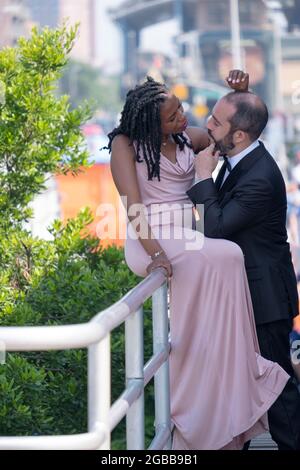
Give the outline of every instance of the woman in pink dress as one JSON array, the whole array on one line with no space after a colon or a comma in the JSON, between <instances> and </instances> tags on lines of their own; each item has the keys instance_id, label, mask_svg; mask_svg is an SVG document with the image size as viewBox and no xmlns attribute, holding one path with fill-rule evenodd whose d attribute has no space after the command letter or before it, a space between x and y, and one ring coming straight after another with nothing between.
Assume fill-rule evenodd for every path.
<instances>
[{"instance_id":1,"label":"woman in pink dress","mask_svg":"<svg viewBox=\"0 0 300 470\"><path fill-rule=\"evenodd\" d=\"M206 131L189 127L179 99L168 91L166 87L149 78L146 82L128 93L119 126L109 134L109 148L112 152L111 167L114 180L120 194L126 201L129 222L125 253L127 263L131 270L141 277L158 267L165 267L169 278L170 292L170 324L171 344L170 365L171 413L174 426L173 449L181 450L202 449L241 449L245 442L268 429L267 411L281 393L288 379L286 372L277 364L260 357L250 296L244 264L243 253L237 245L227 240L205 238L202 233L196 230L192 206L185 192L192 186L195 177L194 154L210 145ZM247 87L247 75L235 73L240 82L230 86L239 90Z\"/></svg>"}]
</instances>

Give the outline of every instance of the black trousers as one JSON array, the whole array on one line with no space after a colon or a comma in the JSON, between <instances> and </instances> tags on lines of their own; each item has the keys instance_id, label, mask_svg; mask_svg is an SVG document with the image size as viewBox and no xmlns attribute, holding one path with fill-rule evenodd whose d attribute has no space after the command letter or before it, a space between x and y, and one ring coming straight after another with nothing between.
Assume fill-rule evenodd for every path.
<instances>
[{"instance_id":1,"label":"black trousers","mask_svg":"<svg viewBox=\"0 0 300 470\"><path fill-rule=\"evenodd\" d=\"M282 320L256 326L261 355L267 359L277 362L291 377L280 396L268 411L268 416L271 436L278 446L279 450L300 450L300 394L297 387L293 369L291 364L289 335L292 328L292 321L288 320Z\"/></svg>"}]
</instances>

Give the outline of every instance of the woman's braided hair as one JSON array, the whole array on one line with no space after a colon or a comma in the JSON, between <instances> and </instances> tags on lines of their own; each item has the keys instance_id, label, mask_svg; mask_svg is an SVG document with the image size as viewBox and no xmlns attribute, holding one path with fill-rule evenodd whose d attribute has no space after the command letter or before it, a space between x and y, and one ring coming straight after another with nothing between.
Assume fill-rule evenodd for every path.
<instances>
[{"instance_id":1,"label":"woman's braided hair","mask_svg":"<svg viewBox=\"0 0 300 470\"><path fill-rule=\"evenodd\" d=\"M131 145L134 141L136 145L136 158L137 162L142 162L140 154L141 149L147 166L148 174L148 180L152 180L156 176L160 181L160 158L162 139L162 135L160 113L160 105L165 101L168 91L165 85L155 81L152 77L148 77L144 84L138 85L127 93L125 105L121 114L120 124L112 132L108 134L109 141L108 146L109 151L111 151L112 142L115 136L122 134L127 136L130 140ZM181 133L172 135L175 142L182 151L185 145L191 148L191 145L186 137Z\"/></svg>"}]
</instances>

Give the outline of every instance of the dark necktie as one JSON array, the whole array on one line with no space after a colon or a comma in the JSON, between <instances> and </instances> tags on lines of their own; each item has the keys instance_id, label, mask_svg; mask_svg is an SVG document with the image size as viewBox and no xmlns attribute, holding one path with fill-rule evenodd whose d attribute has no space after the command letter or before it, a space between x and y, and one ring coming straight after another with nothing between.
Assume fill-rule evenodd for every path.
<instances>
[{"instance_id":1,"label":"dark necktie","mask_svg":"<svg viewBox=\"0 0 300 470\"><path fill-rule=\"evenodd\" d=\"M231 169L231 164L228 158L229 157L224 156L223 158L227 169L229 173L231 172L232 168Z\"/></svg>"}]
</instances>

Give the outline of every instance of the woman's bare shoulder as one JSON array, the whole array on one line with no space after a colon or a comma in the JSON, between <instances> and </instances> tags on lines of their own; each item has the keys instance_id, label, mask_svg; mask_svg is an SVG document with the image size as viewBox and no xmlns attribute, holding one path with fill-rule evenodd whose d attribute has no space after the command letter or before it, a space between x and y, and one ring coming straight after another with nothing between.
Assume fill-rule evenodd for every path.
<instances>
[{"instance_id":1,"label":"woman's bare shoulder","mask_svg":"<svg viewBox=\"0 0 300 470\"><path fill-rule=\"evenodd\" d=\"M125 147L130 146L130 138L123 134L119 134L115 136L112 142L112 146L114 147L127 146Z\"/></svg>"},{"instance_id":2,"label":"woman's bare shoulder","mask_svg":"<svg viewBox=\"0 0 300 470\"><path fill-rule=\"evenodd\" d=\"M188 127L185 132L189 137L192 143L193 148L196 153L205 148L209 145L209 139L208 135L207 130L199 128L200 127Z\"/></svg>"},{"instance_id":3,"label":"woman's bare shoulder","mask_svg":"<svg viewBox=\"0 0 300 470\"><path fill-rule=\"evenodd\" d=\"M123 134L120 134L115 137L114 138L112 142L112 155L121 153L122 151L122 155L136 156L135 155L135 151L133 146L130 141L129 137Z\"/></svg>"}]
</instances>

